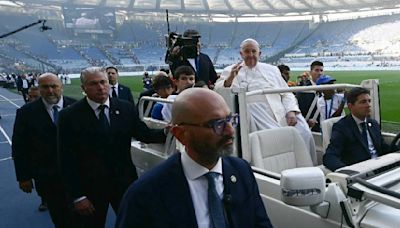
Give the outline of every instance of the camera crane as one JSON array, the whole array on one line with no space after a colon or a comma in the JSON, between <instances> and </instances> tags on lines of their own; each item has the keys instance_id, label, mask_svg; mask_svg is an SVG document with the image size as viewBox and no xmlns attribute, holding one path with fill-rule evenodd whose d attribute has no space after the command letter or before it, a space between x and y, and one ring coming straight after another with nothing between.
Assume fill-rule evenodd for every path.
<instances>
[{"instance_id":1,"label":"camera crane","mask_svg":"<svg viewBox=\"0 0 400 228\"><path fill-rule=\"evenodd\" d=\"M38 20L38 21L24 26L20 28L5 34L1 35L0 34L0 39L4 38L19 32L23 30L27 29L34 26L38 24L42 24L41 28L40 26L40 31L45 32L43 31L51 30L52 28L46 25L46 20Z\"/></svg>"}]
</instances>

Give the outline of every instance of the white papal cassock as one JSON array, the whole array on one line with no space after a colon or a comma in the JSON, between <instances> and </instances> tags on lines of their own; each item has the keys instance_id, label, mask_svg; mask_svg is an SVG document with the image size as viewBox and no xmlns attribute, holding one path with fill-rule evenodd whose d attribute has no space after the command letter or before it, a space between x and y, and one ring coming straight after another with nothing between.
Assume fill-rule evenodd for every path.
<instances>
[{"instance_id":1,"label":"white papal cassock","mask_svg":"<svg viewBox=\"0 0 400 228\"><path fill-rule=\"evenodd\" d=\"M296 128L304 140L306 145L310 152L314 164L316 165L317 162L315 148L315 143L310 129L304 118L301 114L298 105L297 100L291 91L286 93L259 95L248 97L248 112L249 120L248 120L250 132L261 130L287 126L286 117L286 113L290 111L294 111L298 113L296 116L297 120ZM288 86L281 76L279 69L277 67L267 64L258 62L256 66L252 68L246 67L243 62L242 67L232 82L231 88L245 88L247 92L252 91L271 88L271 89L288 88ZM223 87L224 80L229 77L230 72L234 64L225 68L222 73L220 79L216 82L216 87Z\"/></svg>"}]
</instances>

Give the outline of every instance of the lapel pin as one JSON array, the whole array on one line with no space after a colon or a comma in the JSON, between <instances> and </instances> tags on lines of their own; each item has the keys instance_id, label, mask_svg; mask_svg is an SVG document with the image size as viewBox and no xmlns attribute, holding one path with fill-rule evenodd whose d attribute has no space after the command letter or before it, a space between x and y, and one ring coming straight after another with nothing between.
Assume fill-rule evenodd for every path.
<instances>
[{"instance_id":1,"label":"lapel pin","mask_svg":"<svg viewBox=\"0 0 400 228\"><path fill-rule=\"evenodd\" d=\"M119 115L119 111L117 109L115 112L116 115Z\"/></svg>"},{"instance_id":2,"label":"lapel pin","mask_svg":"<svg viewBox=\"0 0 400 228\"><path fill-rule=\"evenodd\" d=\"M368 123L368 127L371 127L373 125L370 123Z\"/></svg>"},{"instance_id":3,"label":"lapel pin","mask_svg":"<svg viewBox=\"0 0 400 228\"><path fill-rule=\"evenodd\" d=\"M230 179L232 183L236 183L237 182L237 178L233 175L232 176L231 174Z\"/></svg>"}]
</instances>

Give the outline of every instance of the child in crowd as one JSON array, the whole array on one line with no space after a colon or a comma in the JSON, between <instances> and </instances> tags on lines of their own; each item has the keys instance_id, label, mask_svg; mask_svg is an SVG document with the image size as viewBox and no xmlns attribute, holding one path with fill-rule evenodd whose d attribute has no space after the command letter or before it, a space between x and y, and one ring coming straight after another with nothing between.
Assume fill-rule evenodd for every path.
<instances>
[{"instance_id":1,"label":"child in crowd","mask_svg":"<svg viewBox=\"0 0 400 228\"><path fill-rule=\"evenodd\" d=\"M156 96L158 96L161 98L166 98L172 94L174 90L172 81L168 76L161 74L156 76L153 80L153 87L156 93ZM163 107L164 103L158 102L152 107L151 117L155 119L162 120L163 120L162 114L161 111Z\"/></svg>"},{"instance_id":2,"label":"child in crowd","mask_svg":"<svg viewBox=\"0 0 400 228\"><path fill-rule=\"evenodd\" d=\"M343 116L345 115L344 110L344 108L346 101L344 97L344 94L340 94L335 91L337 90L323 90L320 97L318 99L317 107L320 113L320 122L327 119L334 117ZM327 75L323 75L317 80L316 84L319 85L335 84L336 79L332 77Z\"/></svg>"},{"instance_id":3,"label":"child in crowd","mask_svg":"<svg viewBox=\"0 0 400 228\"><path fill-rule=\"evenodd\" d=\"M193 87L195 83L195 73L191 67L187 66L179 66L175 71L173 75L175 82L176 87L176 91L172 95L168 96L168 99L170 99L174 100L177 95L178 94L185 89L189 87ZM172 105L170 104L164 104L161 112L162 114L163 120L170 122L171 120L171 111Z\"/></svg>"}]
</instances>

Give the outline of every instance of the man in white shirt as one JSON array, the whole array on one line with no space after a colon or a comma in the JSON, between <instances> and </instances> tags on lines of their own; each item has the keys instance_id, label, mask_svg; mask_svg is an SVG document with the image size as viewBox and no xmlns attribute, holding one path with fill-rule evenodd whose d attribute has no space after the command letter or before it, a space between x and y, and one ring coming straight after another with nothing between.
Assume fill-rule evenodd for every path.
<instances>
[{"instance_id":1,"label":"man in white shirt","mask_svg":"<svg viewBox=\"0 0 400 228\"><path fill-rule=\"evenodd\" d=\"M259 95L248 97L249 123L250 132L266 129L275 128L285 126L294 126L298 130L310 152L314 165L316 162L315 143L307 123L301 114L297 104L297 101L292 92ZM259 62L260 51L258 42L253 39L245 39L240 46L240 52L243 62L225 68L220 78L216 83L216 87L245 88L247 92L264 89L288 88L288 86L281 76L279 69L271 65Z\"/></svg>"},{"instance_id":2,"label":"man in white shirt","mask_svg":"<svg viewBox=\"0 0 400 228\"><path fill-rule=\"evenodd\" d=\"M261 199L253 173L247 162L241 159L228 156L233 150L234 127L237 123L237 115L231 113L223 98L213 91L202 88L194 88L182 91L177 97L173 105L172 114L172 133L186 148L184 152L174 154L166 161L149 171L131 186L126 193L121 205L117 220L116 227L129 227L176 228L197 227L201 228L240 227L272 227Z\"/></svg>"}]
</instances>

